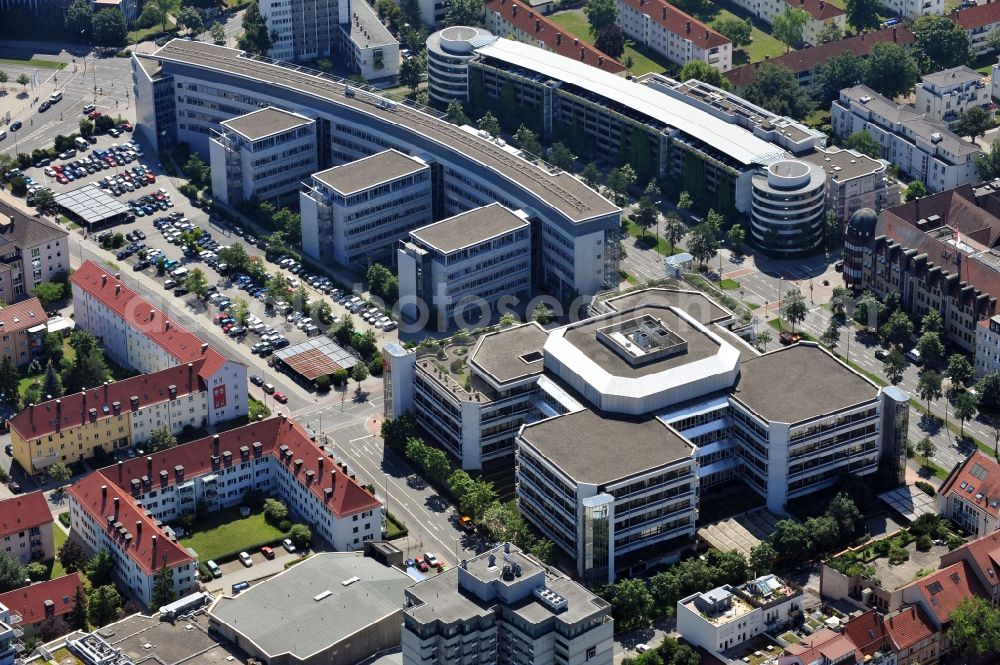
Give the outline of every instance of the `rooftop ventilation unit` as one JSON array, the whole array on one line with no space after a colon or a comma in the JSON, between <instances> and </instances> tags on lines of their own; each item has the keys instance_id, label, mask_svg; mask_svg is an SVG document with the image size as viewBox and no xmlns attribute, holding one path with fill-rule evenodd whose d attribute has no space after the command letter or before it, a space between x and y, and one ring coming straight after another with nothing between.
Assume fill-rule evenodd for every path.
<instances>
[{"instance_id":1,"label":"rooftop ventilation unit","mask_svg":"<svg viewBox=\"0 0 1000 665\"><path fill-rule=\"evenodd\" d=\"M342 582L342 585L346 587L349 586L354 583L360 581L360 579L357 575L347 579Z\"/></svg>"},{"instance_id":2,"label":"rooftop ventilation unit","mask_svg":"<svg viewBox=\"0 0 1000 665\"><path fill-rule=\"evenodd\" d=\"M332 595L332 593L330 590L326 590L313 597L314 602L319 602Z\"/></svg>"},{"instance_id":3,"label":"rooftop ventilation unit","mask_svg":"<svg viewBox=\"0 0 1000 665\"><path fill-rule=\"evenodd\" d=\"M544 587L538 587L533 590L533 595L544 605L555 613L563 611L568 605L568 601L559 594Z\"/></svg>"}]
</instances>

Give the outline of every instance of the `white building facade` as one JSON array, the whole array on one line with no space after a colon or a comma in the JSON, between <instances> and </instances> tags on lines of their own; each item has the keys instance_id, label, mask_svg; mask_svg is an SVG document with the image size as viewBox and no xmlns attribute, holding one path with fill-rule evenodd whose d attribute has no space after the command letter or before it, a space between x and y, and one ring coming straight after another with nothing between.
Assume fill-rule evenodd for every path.
<instances>
[{"instance_id":1,"label":"white building facade","mask_svg":"<svg viewBox=\"0 0 1000 665\"><path fill-rule=\"evenodd\" d=\"M987 77L977 71L965 66L961 66L926 75L916 85L916 97L914 105L917 111L939 122L954 123L963 112L972 108L987 109L991 103L991 89L987 82Z\"/></svg>"},{"instance_id":2,"label":"white building facade","mask_svg":"<svg viewBox=\"0 0 1000 665\"><path fill-rule=\"evenodd\" d=\"M772 24L775 17L784 13L790 8L800 9L808 14L809 18L803 30L803 41L816 46L819 42L818 36L828 21L836 24L843 32L846 28L846 13L838 7L825 0L736 0L735 4L753 15L768 24Z\"/></svg>"},{"instance_id":3,"label":"white building facade","mask_svg":"<svg viewBox=\"0 0 1000 665\"><path fill-rule=\"evenodd\" d=\"M900 185L897 179L889 177L888 165L884 160L874 159L856 151L830 147L821 149L803 158L824 170L826 175L825 190L826 212L834 214L839 221L846 222L856 211L866 208L877 211L898 204L900 200Z\"/></svg>"},{"instance_id":4,"label":"white building facade","mask_svg":"<svg viewBox=\"0 0 1000 665\"><path fill-rule=\"evenodd\" d=\"M732 69L732 42L708 25L687 14L664 0L618 0L618 21L623 32L631 38L644 44L675 64L682 66L689 61L702 61L724 72Z\"/></svg>"},{"instance_id":5,"label":"white building facade","mask_svg":"<svg viewBox=\"0 0 1000 665\"><path fill-rule=\"evenodd\" d=\"M752 177L751 235L756 243L768 252L781 255L790 255L813 252L824 242L826 175L823 169L809 162L802 160L785 159L770 164Z\"/></svg>"}]
</instances>

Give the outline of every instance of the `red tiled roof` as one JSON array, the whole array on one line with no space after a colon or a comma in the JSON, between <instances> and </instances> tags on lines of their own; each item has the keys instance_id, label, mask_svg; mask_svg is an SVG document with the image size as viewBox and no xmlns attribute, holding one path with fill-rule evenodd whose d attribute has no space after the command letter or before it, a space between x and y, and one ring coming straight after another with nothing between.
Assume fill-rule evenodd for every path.
<instances>
[{"instance_id":1,"label":"red tiled roof","mask_svg":"<svg viewBox=\"0 0 1000 665\"><path fill-rule=\"evenodd\" d=\"M911 605L902 608L897 612L887 615L884 621L884 625L890 636L897 651L905 651L917 643L934 635L938 630L929 617L920 605Z\"/></svg>"},{"instance_id":2,"label":"red tiled roof","mask_svg":"<svg viewBox=\"0 0 1000 665\"><path fill-rule=\"evenodd\" d=\"M95 420L113 417L122 413L206 390L199 372L206 360L200 359L187 365L179 365L157 372L140 375L48 401L24 409L9 421L12 428L27 440L55 433L63 429L75 428L91 420L89 413L91 409L96 410ZM176 395L172 398L169 393L169 386L176 387ZM120 412L115 413L114 402L119 402ZM131 400L132 396L138 398L134 405Z\"/></svg>"},{"instance_id":3,"label":"red tiled roof","mask_svg":"<svg viewBox=\"0 0 1000 665\"><path fill-rule=\"evenodd\" d=\"M982 585L992 587L1000 584L1000 532L995 532L970 542L948 553L942 557L942 564L948 565L959 560L966 560L972 567Z\"/></svg>"},{"instance_id":4,"label":"red tiled roof","mask_svg":"<svg viewBox=\"0 0 1000 665\"><path fill-rule=\"evenodd\" d=\"M705 50L729 44L730 40L706 24L691 16L663 0L624 0L628 6L646 15L670 32L688 40ZM821 0L809 0L817 2Z\"/></svg>"},{"instance_id":5,"label":"red tiled roof","mask_svg":"<svg viewBox=\"0 0 1000 665\"><path fill-rule=\"evenodd\" d=\"M903 46L911 45L915 40L913 33L903 25L850 37L777 56L766 61L787 68L797 74L811 70L830 59L848 52L860 57L867 57L875 44L895 42ZM723 73L735 87L745 87L752 83L761 62L747 64Z\"/></svg>"},{"instance_id":6,"label":"red tiled roof","mask_svg":"<svg viewBox=\"0 0 1000 665\"><path fill-rule=\"evenodd\" d=\"M543 43L554 52L559 54L612 73L619 73L626 70L618 61L580 39L519 0L489 0L485 4L486 11L496 12L505 22L509 23Z\"/></svg>"},{"instance_id":7,"label":"red tiled roof","mask_svg":"<svg viewBox=\"0 0 1000 665\"><path fill-rule=\"evenodd\" d=\"M939 492L943 496L956 495L994 517L1000 516L1000 465L977 449L960 465L951 472Z\"/></svg>"},{"instance_id":8,"label":"red tiled roof","mask_svg":"<svg viewBox=\"0 0 1000 665\"><path fill-rule=\"evenodd\" d=\"M168 316L116 279L114 273L87 259L71 277L72 283L90 294L120 316L131 326L143 331L145 335L162 347L182 364L202 359L206 360L200 371L201 377L211 377L227 360L217 351L204 343L202 339L172 321Z\"/></svg>"},{"instance_id":9,"label":"red tiled roof","mask_svg":"<svg viewBox=\"0 0 1000 665\"><path fill-rule=\"evenodd\" d=\"M0 332L9 333L24 330L47 322L47 315L38 298L33 298L0 308Z\"/></svg>"},{"instance_id":10,"label":"red tiled roof","mask_svg":"<svg viewBox=\"0 0 1000 665\"><path fill-rule=\"evenodd\" d=\"M77 589L83 587L83 581L79 574L75 572L58 578L37 583L0 594L0 604L22 616L21 626L27 626L39 623L48 618L45 607L45 602L50 601L54 604L52 617L66 615L74 609Z\"/></svg>"},{"instance_id":11,"label":"red tiled roof","mask_svg":"<svg viewBox=\"0 0 1000 665\"><path fill-rule=\"evenodd\" d=\"M846 14L843 10L826 0L786 0L787 4L792 7L806 11L813 19L824 21Z\"/></svg>"},{"instance_id":12,"label":"red tiled roof","mask_svg":"<svg viewBox=\"0 0 1000 665\"><path fill-rule=\"evenodd\" d=\"M0 501L0 538L38 526L51 523L53 518L43 493L39 490Z\"/></svg>"},{"instance_id":13,"label":"red tiled roof","mask_svg":"<svg viewBox=\"0 0 1000 665\"><path fill-rule=\"evenodd\" d=\"M827 658L825 662L835 662L853 652L855 655L854 660L842 660L843 665L863 662L863 655L852 640L846 635L824 628L803 639L802 643L789 645L785 650L786 654L797 658L801 665L809 665L823 657Z\"/></svg>"},{"instance_id":14,"label":"red tiled roof","mask_svg":"<svg viewBox=\"0 0 1000 665\"><path fill-rule=\"evenodd\" d=\"M910 586L917 587L926 602L926 606L935 616L939 624L943 625L949 622L951 614L965 598L970 598L974 595L985 596L981 586L971 573L970 567L964 560L941 569L930 575L913 582Z\"/></svg>"},{"instance_id":15,"label":"red tiled roof","mask_svg":"<svg viewBox=\"0 0 1000 665\"><path fill-rule=\"evenodd\" d=\"M995 2L989 2L986 4L982 4L960 10L953 11L948 17L957 23L965 30L969 30L990 25L994 23L1000 22L1000 5Z\"/></svg>"},{"instance_id":16,"label":"red tiled roof","mask_svg":"<svg viewBox=\"0 0 1000 665\"><path fill-rule=\"evenodd\" d=\"M888 643L890 639L881 616L874 610L870 610L849 620L844 626L846 634L865 656L872 655L883 650Z\"/></svg>"}]
</instances>

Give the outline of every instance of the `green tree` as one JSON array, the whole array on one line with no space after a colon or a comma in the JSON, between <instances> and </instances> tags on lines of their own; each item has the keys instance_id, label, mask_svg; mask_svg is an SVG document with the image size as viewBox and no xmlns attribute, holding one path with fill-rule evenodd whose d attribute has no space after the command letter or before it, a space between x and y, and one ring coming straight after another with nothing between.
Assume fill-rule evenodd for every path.
<instances>
[{"instance_id":1,"label":"green tree","mask_svg":"<svg viewBox=\"0 0 1000 665\"><path fill-rule=\"evenodd\" d=\"M754 339L754 345L758 350L762 350L766 349L767 345L773 341L771 333L766 330L762 330L757 333Z\"/></svg>"},{"instance_id":2,"label":"green tree","mask_svg":"<svg viewBox=\"0 0 1000 665\"><path fill-rule=\"evenodd\" d=\"M846 5L847 21L855 30L855 32L860 33L865 31L879 29L881 20L880 16L881 6L880 0L847 0Z\"/></svg>"},{"instance_id":3,"label":"green tree","mask_svg":"<svg viewBox=\"0 0 1000 665\"><path fill-rule=\"evenodd\" d=\"M874 159L880 158L881 146L871 135L864 131L858 131L847 138L844 142L845 148L857 151Z\"/></svg>"},{"instance_id":4,"label":"green tree","mask_svg":"<svg viewBox=\"0 0 1000 665\"><path fill-rule=\"evenodd\" d=\"M919 77L919 68L913 57L908 50L896 43L888 42L874 45L866 61L864 84L890 99L911 91Z\"/></svg>"},{"instance_id":5,"label":"green tree","mask_svg":"<svg viewBox=\"0 0 1000 665\"><path fill-rule=\"evenodd\" d=\"M611 603L613 616L618 630L629 631L639 628L643 628L649 625L652 611L654 606L654 599L644 580L636 578L628 578L620 581L614 585Z\"/></svg>"},{"instance_id":6,"label":"green tree","mask_svg":"<svg viewBox=\"0 0 1000 665\"><path fill-rule=\"evenodd\" d=\"M991 51L996 51L1000 50L1000 28L994 28L988 35L986 41L987 45Z\"/></svg>"},{"instance_id":7,"label":"green tree","mask_svg":"<svg viewBox=\"0 0 1000 665\"><path fill-rule=\"evenodd\" d=\"M497 494L492 483L481 479L472 479L466 488L459 505L462 513L470 516L475 520L479 520L490 506L497 501Z\"/></svg>"},{"instance_id":8,"label":"green tree","mask_svg":"<svg viewBox=\"0 0 1000 665\"><path fill-rule=\"evenodd\" d=\"M74 538L68 538L62 545L57 553L57 557L59 562L67 572L71 573L84 568L88 560L85 551L78 541Z\"/></svg>"},{"instance_id":9,"label":"green tree","mask_svg":"<svg viewBox=\"0 0 1000 665\"><path fill-rule=\"evenodd\" d=\"M9 80L9 76L7 72L0 70L0 89L6 92L6 84ZM5 172L10 169L5 169L4 172Z\"/></svg>"},{"instance_id":10,"label":"green tree","mask_svg":"<svg viewBox=\"0 0 1000 665\"><path fill-rule=\"evenodd\" d=\"M912 25L912 31L916 38L916 47L932 64L934 71L968 64L972 58L970 39L964 28L949 17L934 15L925 15L917 18Z\"/></svg>"},{"instance_id":11,"label":"green tree","mask_svg":"<svg viewBox=\"0 0 1000 665\"><path fill-rule=\"evenodd\" d=\"M171 15L176 15L180 7L180 0L146 0L143 4L142 12L138 20L140 25L151 26L156 24L160 25L161 31L166 31L168 26L169 19Z\"/></svg>"},{"instance_id":12,"label":"green tree","mask_svg":"<svg viewBox=\"0 0 1000 665\"><path fill-rule=\"evenodd\" d=\"M173 575L173 571L164 564L157 572L154 577L154 583L151 600L151 608L161 608L173 602L178 598L174 588Z\"/></svg>"},{"instance_id":13,"label":"green tree","mask_svg":"<svg viewBox=\"0 0 1000 665\"><path fill-rule=\"evenodd\" d=\"M352 369L351 375L352 379L356 381L358 385L358 390L360 390L362 384L368 377L369 371L364 363L356 363Z\"/></svg>"},{"instance_id":14,"label":"green tree","mask_svg":"<svg viewBox=\"0 0 1000 665\"><path fill-rule=\"evenodd\" d=\"M264 17L261 15L258 2L254 1L249 6L245 12L242 21L243 33L238 40L238 47L254 55L266 55L271 48L272 40L271 36L267 29Z\"/></svg>"},{"instance_id":15,"label":"green tree","mask_svg":"<svg viewBox=\"0 0 1000 665\"><path fill-rule=\"evenodd\" d=\"M961 136L968 136L970 141L974 142L976 138L984 135L987 131L996 127L996 123L993 118L993 114L978 106L974 106L969 108L961 113L955 122L952 127L953 131Z\"/></svg>"},{"instance_id":16,"label":"green tree","mask_svg":"<svg viewBox=\"0 0 1000 665\"><path fill-rule=\"evenodd\" d=\"M38 298L44 308L47 309L52 305L62 299L64 295L64 284L56 282L43 282L35 287L33 292L34 296Z\"/></svg>"},{"instance_id":17,"label":"green tree","mask_svg":"<svg viewBox=\"0 0 1000 665\"><path fill-rule=\"evenodd\" d=\"M601 173L596 164L590 161L583 169L580 174L581 178L587 185L593 189L597 189L600 183Z\"/></svg>"},{"instance_id":18,"label":"green tree","mask_svg":"<svg viewBox=\"0 0 1000 665\"><path fill-rule=\"evenodd\" d=\"M828 20L824 23L824 27L817 33L817 40L818 44L824 44L838 41L844 37L844 32L838 24L832 20Z\"/></svg>"},{"instance_id":19,"label":"green tree","mask_svg":"<svg viewBox=\"0 0 1000 665\"><path fill-rule=\"evenodd\" d=\"M808 307L801 293L797 290L787 290L784 296L781 307L783 318L791 324L793 333L795 331L795 327L803 321L808 311Z\"/></svg>"},{"instance_id":20,"label":"green tree","mask_svg":"<svg viewBox=\"0 0 1000 665\"><path fill-rule=\"evenodd\" d=\"M224 24L220 23L214 23L210 30L210 35L212 40L215 45L225 45L227 37Z\"/></svg>"},{"instance_id":21,"label":"green tree","mask_svg":"<svg viewBox=\"0 0 1000 665\"><path fill-rule=\"evenodd\" d=\"M778 556L777 552L769 541L763 541L750 549L749 563L751 571L751 575L759 576L770 572L776 564Z\"/></svg>"},{"instance_id":22,"label":"green tree","mask_svg":"<svg viewBox=\"0 0 1000 665\"><path fill-rule=\"evenodd\" d=\"M797 119L803 119L812 111L813 105L806 91L798 82L794 74L786 67L765 61L758 67L752 83L744 89L743 95L747 100L780 115L788 115Z\"/></svg>"},{"instance_id":23,"label":"green tree","mask_svg":"<svg viewBox=\"0 0 1000 665\"><path fill-rule=\"evenodd\" d=\"M127 30L126 23L122 13L116 6L98 11L93 17L92 23L93 37L95 45L116 48L120 48L126 46Z\"/></svg>"},{"instance_id":24,"label":"green tree","mask_svg":"<svg viewBox=\"0 0 1000 665\"><path fill-rule=\"evenodd\" d=\"M812 548L812 544L809 532L804 525L784 518L776 523L769 540L777 554L780 561L786 564L796 564L807 559Z\"/></svg>"},{"instance_id":25,"label":"green tree","mask_svg":"<svg viewBox=\"0 0 1000 665\"><path fill-rule=\"evenodd\" d=\"M676 246L684 237L687 233L687 229L675 213L668 213L665 225L665 238L669 244L672 252L676 250Z\"/></svg>"},{"instance_id":26,"label":"green tree","mask_svg":"<svg viewBox=\"0 0 1000 665\"><path fill-rule=\"evenodd\" d=\"M918 382L917 391L917 395L927 402L927 412L931 412L930 401L938 399L942 396L942 382L940 374L934 370L926 370L921 375Z\"/></svg>"},{"instance_id":27,"label":"green tree","mask_svg":"<svg viewBox=\"0 0 1000 665\"><path fill-rule=\"evenodd\" d=\"M300 524L294 524L289 531L289 538L294 543L297 548L302 549L306 548L311 543L312 537L312 533L310 527L305 524L298 523Z\"/></svg>"},{"instance_id":28,"label":"green tree","mask_svg":"<svg viewBox=\"0 0 1000 665\"><path fill-rule=\"evenodd\" d=\"M207 278L203 270L199 268L194 268L186 277L184 281L185 288L196 294L199 298L203 298L207 296L209 286Z\"/></svg>"},{"instance_id":29,"label":"green tree","mask_svg":"<svg viewBox=\"0 0 1000 665\"><path fill-rule=\"evenodd\" d=\"M117 618L121 609L121 598L115 587L109 584L105 584L92 589L89 594L88 605L88 617L89 623L96 627L104 626Z\"/></svg>"},{"instance_id":30,"label":"green tree","mask_svg":"<svg viewBox=\"0 0 1000 665\"><path fill-rule=\"evenodd\" d=\"M752 41L752 22L748 19L740 19L735 16L727 16L719 19L716 23L716 30L731 41L734 48L739 48L749 46Z\"/></svg>"},{"instance_id":31,"label":"green tree","mask_svg":"<svg viewBox=\"0 0 1000 665\"><path fill-rule=\"evenodd\" d=\"M803 32L810 19L809 14L803 10L796 7L788 6L783 13L777 15L772 19L771 34L780 41L786 44L786 53L792 48L801 44L803 40Z\"/></svg>"},{"instance_id":32,"label":"green tree","mask_svg":"<svg viewBox=\"0 0 1000 665\"><path fill-rule=\"evenodd\" d=\"M864 59L850 52L845 52L821 63L817 68L813 81L813 96L819 105L826 107L839 97L840 90L857 85L864 79L866 70Z\"/></svg>"},{"instance_id":33,"label":"green tree","mask_svg":"<svg viewBox=\"0 0 1000 665\"><path fill-rule=\"evenodd\" d=\"M731 86L727 78L722 74L720 70L704 61L698 60L692 60L684 64L681 70L678 78L682 81L686 81L693 79L712 85L725 90L729 90ZM736 23L744 23L737 19Z\"/></svg>"},{"instance_id":34,"label":"green tree","mask_svg":"<svg viewBox=\"0 0 1000 665\"><path fill-rule=\"evenodd\" d=\"M840 329L835 319L831 318L829 321L828 325L821 337L820 341L828 347L835 347L839 341L840 335Z\"/></svg>"},{"instance_id":35,"label":"green tree","mask_svg":"<svg viewBox=\"0 0 1000 665\"><path fill-rule=\"evenodd\" d=\"M219 250L218 255L219 261L227 264L232 271L243 272L249 260L249 256L241 243L237 242Z\"/></svg>"},{"instance_id":36,"label":"green tree","mask_svg":"<svg viewBox=\"0 0 1000 665\"><path fill-rule=\"evenodd\" d=\"M890 381L892 385L898 385L902 380L905 370L908 365L904 353L898 347L894 347L889 353L883 363L883 372Z\"/></svg>"},{"instance_id":37,"label":"green tree","mask_svg":"<svg viewBox=\"0 0 1000 665\"><path fill-rule=\"evenodd\" d=\"M72 36L73 41L85 42L90 41L92 37L93 11L91 3L86 0L75 0L66 11L65 20L65 26L66 34ZM19 77L17 82L21 83L21 77Z\"/></svg>"},{"instance_id":38,"label":"green tree","mask_svg":"<svg viewBox=\"0 0 1000 665\"><path fill-rule=\"evenodd\" d=\"M641 230L643 237L647 230L656 226L659 215L658 211L654 203L648 197L644 196L639 199L638 209L635 215L634 222Z\"/></svg>"},{"instance_id":39,"label":"green tree","mask_svg":"<svg viewBox=\"0 0 1000 665\"><path fill-rule=\"evenodd\" d=\"M277 499L269 498L264 500L263 512L266 522L275 526L288 519L289 511L286 505Z\"/></svg>"},{"instance_id":40,"label":"green tree","mask_svg":"<svg viewBox=\"0 0 1000 665\"><path fill-rule=\"evenodd\" d=\"M618 11L616 2L613 0L587 0L584 10L589 24L589 28L591 36L595 37L605 28L612 25L616 25L618 21Z\"/></svg>"},{"instance_id":41,"label":"green tree","mask_svg":"<svg viewBox=\"0 0 1000 665\"><path fill-rule=\"evenodd\" d=\"M980 406L980 411L986 416L990 418L995 418L1000 412L1000 375L996 372L990 372L981 378L975 387L976 391L979 396Z\"/></svg>"},{"instance_id":42,"label":"green tree","mask_svg":"<svg viewBox=\"0 0 1000 665\"><path fill-rule=\"evenodd\" d=\"M20 379L19 374L10 356L5 356L0 366L0 401L10 406L16 407L19 401L19 383Z\"/></svg>"},{"instance_id":43,"label":"green tree","mask_svg":"<svg viewBox=\"0 0 1000 665\"><path fill-rule=\"evenodd\" d=\"M448 105L446 112L446 119L453 124L460 125L468 125L472 122L465 112L460 102L456 100L451 100Z\"/></svg>"},{"instance_id":44,"label":"green tree","mask_svg":"<svg viewBox=\"0 0 1000 665\"><path fill-rule=\"evenodd\" d=\"M458 469L452 473L448 480L448 486L457 503L461 503L463 497L471 485L473 481L472 477L464 470Z\"/></svg>"},{"instance_id":45,"label":"green tree","mask_svg":"<svg viewBox=\"0 0 1000 665\"><path fill-rule=\"evenodd\" d=\"M478 129L486 132L493 136L498 136L502 130L499 122L495 116L488 110L478 121L477 124Z\"/></svg>"},{"instance_id":46,"label":"green tree","mask_svg":"<svg viewBox=\"0 0 1000 665\"><path fill-rule=\"evenodd\" d=\"M560 142L556 142L550 147L548 155L548 161L555 166L565 171L572 172L576 156L564 145Z\"/></svg>"},{"instance_id":47,"label":"green tree","mask_svg":"<svg viewBox=\"0 0 1000 665\"><path fill-rule=\"evenodd\" d=\"M599 50L611 57L617 59L621 57L625 50L625 36L621 28L616 24L606 26L599 31L595 40L595 47Z\"/></svg>"},{"instance_id":48,"label":"green tree","mask_svg":"<svg viewBox=\"0 0 1000 665\"><path fill-rule=\"evenodd\" d=\"M204 30L204 22L200 13L194 7L186 6L180 9L175 16L178 25L183 28L187 29L190 34L199 33Z\"/></svg>"},{"instance_id":49,"label":"green tree","mask_svg":"<svg viewBox=\"0 0 1000 665\"><path fill-rule=\"evenodd\" d=\"M920 323L922 333L931 332L940 334L943 333L944 325L941 315L935 310L931 309L923 316Z\"/></svg>"},{"instance_id":50,"label":"green tree","mask_svg":"<svg viewBox=\"0 0 1000 665\"><path fill-rule=\"evenodd\" d=\"M839 492L830 503L824 513L836 521L842 538L849 538L853 536L862 520L862 515L855 502L847 493Z\"/></svg>"},{"instance_id":51,"label":"green tree","mask_svg":"<svg viewBox=\"0 0 1000 665\"><path fill-rule=\"evenodd\" d=\"M906 202L910 202L919 198L926 196L927 190L924 184L920 180L915 180L910 182L905 189L904 198Z\"/></svg>"},{"instance_id":52,"label":"green tree","mask_svg":"<svg viewBox=\"0 0 1000 665\"><path fill-rule=\"evenodd\" d=\"M617 204L622 205L628 200L628 189L635 184L637 177L635 172L631 165L627 163L619 167L613 169L609 172L607 180L607 189L611 192L611 197Z\"/></svg>"},{"instance_id":53,"label":"green tree","mask_svg":"<svg viewBox=\"0 0 1000 665\"><path fill-rule=\"evenodd\" d=\"M64 483L72 477L72 472L66 464L61 462L56 462L48 468L48 472L49 476L54 483L60 484Z\"/></svg>"},{"instance_id":54,"label":"green tree","mask_svg":"<svg viewBox=\"0 0 1000 665\"><path fill-rule=\"evenodd\" d=\"M45 211L50 210L54 207L55 201L55 196L51 189L43 189L36 192L35 197L35 206L40 210Z\"/></svg>"},{"instance_id":55,"label":"green tree","mask_svg":"<svg viewBox=\"0 0 1000 665\"><path fill-rule=\"evenodd\" d=\"M444 22L446 26L465 25L477 25L482 22L483 12L483 4L482 0L452 0L452 1L446 12Z\"/></svg>"},{"instance_id":56,"label":"green tree","mask_svg":"<svg viewBox=\"0 0 1000 665\"><path fill-rule=\"evenodd\" d=\"M688 250L694 258L702 264L709 260L715 255L719 248L719 242L718 238L714 232L713 227L706 223L697 226L692 230L688 243Z\"/></svg>"},{"instance_id":57,"label":"green tree","mask_svg":"<svg viewBox=\"0 0 1000 665\"><path fill-rule=\"evenodd\" d=\"M954 353L949 357L945 375L952 383L956 387L964 387L974 377L974 368L967 358L962 353Z\"/></svg>"},{"instance_id":58,"label":"green tree","mask_svg":"<svg viewBox=\"0 0 1000 665\"><path fill-rule=\"evenodd\" d=\"M978 407L978 399L974 394L967 392L960 392L955 399L953 407L954 415L960 422L960 437L964 437L964 422L975 417Z\"/></svg>"},{"instance_id":59,"label":"green tree","mask_svg":"<svg viewBox=\"0 0 1000 665\"><path fill-rule=\"evenodd\" d=\"M73 630L86 631L88 626L87 621L87 604L85 595L82 586L78 586L75 593L73 608L66 618L67 625Z\"/></svg>"},{"instance_id":60,"label":"green tree","mask_svg":"<svg viewBox=\"0 0 1000 665\"><path fill-rule=\"evenodd\" d=\"M80 119L78 125L80 134L84 137L88 137L92 135L95 131L95 127L94 123L90 120L85 117Z\"/></svg>"},{"instance_id":61,"label":"green tree","mask_svg":"<svg viewBox=\"0 0 1000 665\"><path fill-rule=\"evenodd\" d=\"M808 518L805 523L805 528L809 532L814 548L820 552L827 552L832 550L840 543L840 533L836 520L828 516L822 516Z\"/></svg>"},{"instance_id":62,"label":"green tree","mask_svg":"<svg viewBox=\"0 0 1000 665\"><path fill-rule=\"evenodd\" d=\"M114 561L107 549L101 548L88 562L86 568L86 574L91 583L92 587L98 587L104 585L111 584L114 568Z\"/></svg>"},{"instance_id":63,"label":"green tree","mask_svg":"<svg viewBox=\"0 0 1000 665\"><path fill-rule=\"evenodd\" d=\"M978 170L980 179L985 180L989 180L1000 177L1000 142L995 142L991 144L989 149L981 152L974 155L974 160Z\"/></svg>"},{"instance_id":64,"label":"green tree","mask_svg":"<svg viewBox=\"0 0 1000 665\"><path fill-rule=\"evenodd\" d=\"M147 443L149 452L157 452L169 449L177 445L177 440L166 425L162 425L153 429L150 433Z\"/></svg>"},{"instance_id":65,"label":"green tree","mask_svg":"<svg viewBox=\"0 0 1000 665\"><path fill-rule=\"evenodd\" d=\"M12 555L5 551L0 551L0 593L4 593L23 586L27 575L24 566L16 559Z\"/></svg>"},{"instance_id":66,"label":"green tree","mask_svg":"<svg viewBox=\"0 0 1000 665\"><path fill-rule=\"evenodd\" d=\"M540 155L542 151L541 145L537 136L531 129L521 124L513 136L515 145L522 150L533 155Z\"/></svg>"},{"instance_id":67,"label":"green tree","mask_svg":"<svg viewBox=\"0 0 1000 665\"><path fill-rule=\"evenodd\" d=\"M914 329L913 323L904 311L900 310L893 313L889 318L887 322L880 327L879 331L880 335L890 343L899 346L907 344L912 336Z\"/></svg>"},{"instance_id":68,"label":"green tree","mask_svg":"<svg viewBox=\"0 0 1000 665\"><path fill-rule=\"evenodd\" d=\"M22 85L25 91L29 82L32 80L30 78L27 74L23 73L17 77L17 83ZM78 2L82 0L77 0Z\"/></svg>"},{"instance_id":69,"label":"green tree","mask_svg":"<svg viewBox=\"0 0 1000 665\"><path fill-rule=\"evenodd\" d=\"M929 331L923 333L919 338L915 346L921 357L927 364L936 365L944 360L945 348L943 344L939 333Z\"/></svg>"},{"instance_id":70,"label":"green tree","mask_svg":"<svg viewBox=\"0 0 1000 665\"><path fill-rule=\"evenodd\" d=\"M554 320L554 315L551 309L543 303L538 303L535 307L532 313L532 320L544 326L550 323Z\"/></svg>"},{"instance_id":71,"label":"green tree","mask_svg":"<svg viewBox=\"0 0 1000 665\"><path fill-rule=\"evenodd\" d=\"M986 600L977 596L963 598L957 608L952 611L947 632L948 639L955 650L963 654L965 658L974 663L995 662L996 653L1000 653L1000 611Z\"/></svg>"},{"instance_id":72,"label":"green tree","mask_svg":"<svg viewBox=\"0 0 1000 665\"><path fill-rule=\"evenodd\" d=\"M916 445L916 450L918 454L924 458L925 465L930 463L930 458L936 453L936 446L930 438L931 437L925 435L922 439L920 439Z\"/></svg>"},{"instance_id":73,"label":"green tree","mask_svg":"<svg viewBox=\"0 0 1000 665\"><path fill-rule=\"evenodd\" d=\"M399 83L410 88L414 93L422 81L426 70L426 63L424 55L407 58L402 60L399 67Z\"/></svg>"}]
</instances>

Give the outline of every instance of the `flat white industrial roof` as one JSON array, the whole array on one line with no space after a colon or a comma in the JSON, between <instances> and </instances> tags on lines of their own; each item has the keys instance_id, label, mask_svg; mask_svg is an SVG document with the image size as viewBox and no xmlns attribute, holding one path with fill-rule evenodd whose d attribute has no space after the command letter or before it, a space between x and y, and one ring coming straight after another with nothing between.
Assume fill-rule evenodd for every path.
<instances>
[{"instance_id":1,"label":"flat white industrial roof","mask_svg":"<svg viewBox=\"0 0 1000 665\"><path fill-rule=\"evenodd\" d=\"M746 165L766 164L785 154L781 148L757 137L744 128L728 123L695 106L663 94L646 86L563 56L508 39L499 39L491 44L477 49L477 53L589 90L672 127L709 145L713 148Z\"/></svg>"}]
</instances>

